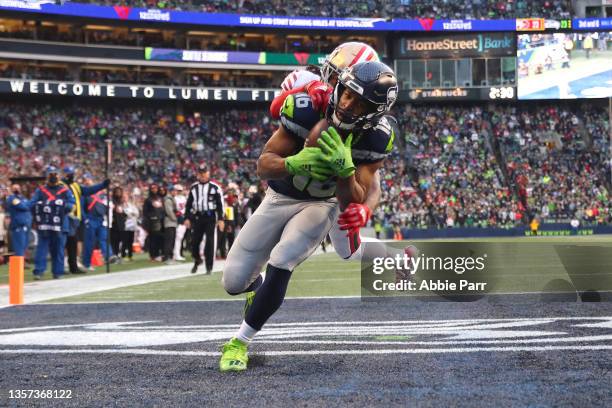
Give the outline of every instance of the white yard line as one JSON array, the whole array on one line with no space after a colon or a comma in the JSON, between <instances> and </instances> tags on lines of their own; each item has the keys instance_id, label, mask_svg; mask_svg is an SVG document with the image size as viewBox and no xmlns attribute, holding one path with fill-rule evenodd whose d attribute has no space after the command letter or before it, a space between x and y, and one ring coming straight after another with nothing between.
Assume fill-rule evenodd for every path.
<instances>
[{"instance_id":1,"label":"white yard line","mask_svg":"<svg viewBox=\"0 0 612 408\"><path fill-rule=\"evenodd\" d=\"M257 352L252 354L267 356L305 356L330 355L334 356L343 355L387 355L410 354L434 354L457 353L490 352L532 352L569 351L573 352L607 350L612 350L612 345L601 344L603 345L579 345L557 346L518 346L496 347L468 347L434 348L391 349L349 350L293 350ZM163 350L141 349L44 349L27 348L23 349L0 349L0 354L113 354L182 357L218 357L221 352Z\"/></svg>"}]
</instances>

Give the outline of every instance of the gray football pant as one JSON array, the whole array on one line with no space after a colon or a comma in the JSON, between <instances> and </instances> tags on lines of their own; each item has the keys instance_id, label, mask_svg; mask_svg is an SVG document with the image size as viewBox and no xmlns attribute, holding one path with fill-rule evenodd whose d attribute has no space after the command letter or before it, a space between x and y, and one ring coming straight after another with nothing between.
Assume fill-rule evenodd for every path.
<instances>
[{"instance_id":1,"label":"gray football pant","mask_svg":"<svg viewBox=\"0 0 612 408\"><path fill-rule=\"evenodd\" d=\"M311 255L324 238L337 218L338 212L337 200L333 198L328 200L314 201L302 201L278 193L268 187L264 200L242 228L228 254L224 268L222 281L226 291L231 294L243 293L260 274L264 265L268 263L274 267L291 271Z\"/></svg>"}]
</instances>

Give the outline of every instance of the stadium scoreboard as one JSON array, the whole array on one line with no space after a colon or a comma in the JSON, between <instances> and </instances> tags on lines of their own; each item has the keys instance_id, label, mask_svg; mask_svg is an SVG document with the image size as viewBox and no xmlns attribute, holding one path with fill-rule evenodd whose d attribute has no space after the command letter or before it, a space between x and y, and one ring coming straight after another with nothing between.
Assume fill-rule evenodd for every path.
<instances>
[{"instance_id":1,"label":"stadium scoreboard","mask_svg":"<svg viewBox=\"0 0 612 408\"><path fill-rule=\"evenodd\" d=\"M403 102L416 102L420 101L424 102L468 101L497 100L514 100L516 97L516 88L512 86L493 86L491 87L470 88L468 87L444 88L422 89L423 88L410 89L406 91L400 91L399 96L399 100Z\"/></svg>"}]
</instances>

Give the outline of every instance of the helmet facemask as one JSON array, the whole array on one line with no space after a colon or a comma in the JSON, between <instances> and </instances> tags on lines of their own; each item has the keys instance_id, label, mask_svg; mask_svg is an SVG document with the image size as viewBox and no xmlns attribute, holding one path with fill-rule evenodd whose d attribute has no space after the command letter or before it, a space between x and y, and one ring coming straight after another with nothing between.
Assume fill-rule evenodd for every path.
<instances>
[{"instance_id":1,"label":"helmet facemask","mask_svg":"<svg viewBox=\"0 0 612 408\"><path fill-rule=\"evenodd\" d=\"M343 130L366 129L374 126L378 119L386 113L391 107L386 104L376 103L370 100L363 95L364 90L357 82L349 69L345 69L338 78L338 81L331 96L327 114L328 120L332 122L333 126ZM359 115L355 115L349 112L344 111L339 105L340 100L347 87L356 94L367 104L367 108L365 112Z\"/></svg>"}]
</instances>

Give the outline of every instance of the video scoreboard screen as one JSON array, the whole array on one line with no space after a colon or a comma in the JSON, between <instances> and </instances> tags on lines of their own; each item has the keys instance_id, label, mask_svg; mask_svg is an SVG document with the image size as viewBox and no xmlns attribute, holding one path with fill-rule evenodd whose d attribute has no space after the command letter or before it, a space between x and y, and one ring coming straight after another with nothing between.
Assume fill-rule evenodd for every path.
<instances>
[{"instance_id":1,"label":"video scoreboard screen","mask_svg":"<svg viewBox=\"0 0 612 408\"><path fill-rule=\"evenodd\" d=\"M524 100L537 99L557 99L602 98L612 97L612 31L582 31L553 33L531 32L517 35L517 59L518 99Z\"/></svg>"}]
</instances>

